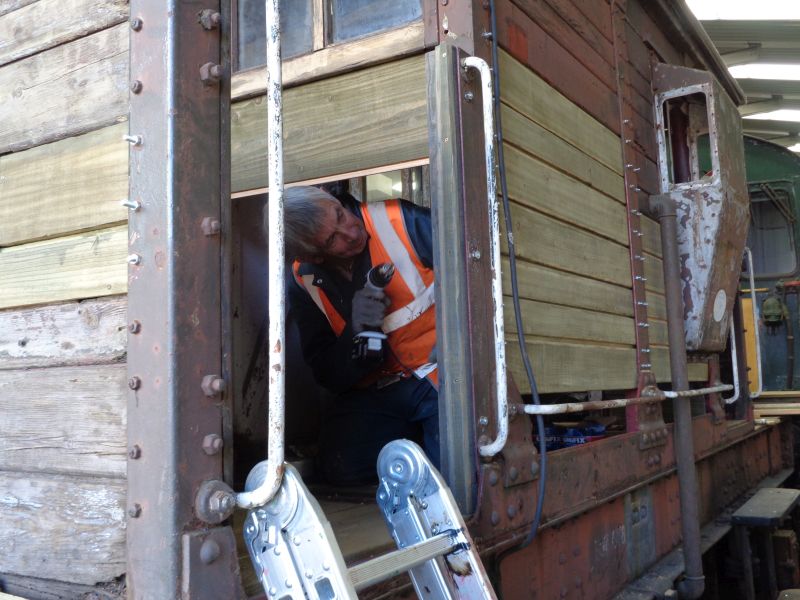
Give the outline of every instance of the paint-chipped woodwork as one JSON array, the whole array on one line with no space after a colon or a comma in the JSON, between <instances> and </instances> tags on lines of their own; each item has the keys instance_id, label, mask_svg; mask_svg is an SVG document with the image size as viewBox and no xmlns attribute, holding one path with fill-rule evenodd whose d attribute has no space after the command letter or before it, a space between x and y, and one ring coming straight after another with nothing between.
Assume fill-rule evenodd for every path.
<instances>
[{"instance_id":1,"label":"paint-chipped woodwork","mask_svg":"<svg viewBox=\"0 0 800 600\"><path fill-rule=\"evenodd\" d=\"M128 37L130 29L125 23L110 28L6 65L0 69L0 154L20 150L96 129L125 119L128 111Z\"/></svg>"},{"instance_id":2,"label":"paint-chipped woodwork","mask_svg":"<svg viewBox=\"0 0 800 600\"><path fill-rule=\"evenodd\" d=\"M126 465L125 403L126 393L126 365L111 365L46 368L34 370L0 370L0 420L3 424L3 433L0 437L0 470L9 471L40 472L124 477Z\"/></svg>"},{"instance_id":3,"label":"paint-chipped woodwork","mask_svg":"<svg viewBox=\"0 0 800 600\"><path fill-rule=\"evenodd\" d=\"M0 157L0 247L93 229L126 221L128 210L119 204L128 194L128 146L121 138L127 131L127 122L88 133Z\"/></svg>"},{"instance_id":4,"label":"paint-chipped woodwork","mask_svg":"<svg viewBox=\"0 0 800 600\"><path fill-rule=\"evenodd\" d=\"M77 299L100 297L124 293L127 288L127 265L126 261L128 238L126 225L91 232L18 246L0 249L0 308L18 307ZM158 257L146 256L142 260L158 260Z\"/></svg>"},{"instance_id":5,"label":"paint-chipped woodwork","mask_svg":"<svg viewBox=\"0 0 800 600\"><path fill-rule=\"evenodd\" d=\"M123 295L106 299L71 302L24 309L8 309L0 311L0 370L36 367L72 366L119 362L125 359L127 338L126 319L126 300Z\"/></svg>"},{"instance_id":6,"label":"paint-chipped woodwork","mask_svg":"<svg viewBox=\"0 0 800 600\"><path fill-rule=\"evenodd\" d=\"M428 122L424 58L417 56L343 75L287 90L284 95L284 124L285 178L287 182L312 179L428 157ZM232 105L232 191L262 188L267 186L266 122L267 110L265 99L261 97Z\"/></svg>"},{"instance_id":7,"label":"paint-chipped woodwork","mask_svg":"<svg viewBox=\"0 0 800 600\"><path fill-rule=\"evenodd\" d=\"M128 12L128 0L39 0L0 18L0 66L109 27L125 20Z\"/></svg>"},{"instance_id":8,"label":"paint-chipped woodwork","mask_svg":"<svg viewBox=\"0 0 800 600\"><path fill-rule=\"evenodd\" d=\"M17 575L39 577L44 575L53 580L89 585L102 581L109 581L125 572L125 484L122 480L96 477L78 478L55 475L0 472L0 572Z\"/></svg>"}]
</instances>

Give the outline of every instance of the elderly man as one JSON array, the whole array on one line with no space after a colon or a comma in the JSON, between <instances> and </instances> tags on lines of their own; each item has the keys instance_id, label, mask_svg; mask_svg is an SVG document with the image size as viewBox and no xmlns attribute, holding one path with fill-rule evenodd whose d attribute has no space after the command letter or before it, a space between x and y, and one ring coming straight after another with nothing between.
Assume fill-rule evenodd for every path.
<instances>
[{"instance_id":1,"label":"elderly man","mask_svg":"<svg viewBox=\"0 0 800 600\"><path fill-rule=\"evenodd\" d=\"M426 452L436 465L439 459L437 370L432 357L436 339L430 211L401 200L364 205L345 192L337 198L316 187L296 187L285 190L285 231L287 260L293 261L291 281L288 285L289 304L299 328L302 352L318 383L336 394L323 419L319 464L329 482L353 484L376 480L375 464L380 449L391 440L405 438L422 441ZM361 353L357 334L371 330L383 331L386 336L381 352ZM365 284L370 268L387 263L394 264L394 274L385 289Z\"/></svg>"}]
</instances>

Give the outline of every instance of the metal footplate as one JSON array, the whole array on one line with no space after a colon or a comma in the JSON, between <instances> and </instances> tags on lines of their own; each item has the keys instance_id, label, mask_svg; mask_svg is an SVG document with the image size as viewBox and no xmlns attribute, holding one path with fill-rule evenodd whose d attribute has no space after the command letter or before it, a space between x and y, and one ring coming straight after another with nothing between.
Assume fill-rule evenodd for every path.
<instances>
[{"instance_id":1,"label":"metal footplate","mask_svg":"<svg viewBox=\"0 0 800 600\"><path fill-rule=\"evenodd\" d=\"M418 445L407 440L397 440L384 447L378 459L379 478L378 503L399 550L346 569L341 552L330 525L317 502L304 485L296 470L288 464L279 491L273 500L265 506L249 512L244 526L244 537L255 569L270 600L310 599L315 600L356 599L356 592L408 570L419 598L449 600L458 598L489 599L496 598L452 495L441 477ZM265 462L253 468L246 485L248 491L258 486L265 477Z\"/></svg>"},{"instance_id":2,"label":"metal footplate","mask_svg":"<svg viewBox=\"0 0 800 600\"><path fill-rule=\"evenodd\" d=\"M441 476L418 445L408 440L397 440L385 445L378 458L378 473L380 480L377 499L389 529L398 546L398 551L351 569L351 579L357 589L361 588L360 577L368 571L369 564L384 560L392 562L408 571L419 598L453 599L457 598L492 599L496 597L452 494ZM413 565L410 557L418 553L419 559Z\"/></svg>"}]
</instances>

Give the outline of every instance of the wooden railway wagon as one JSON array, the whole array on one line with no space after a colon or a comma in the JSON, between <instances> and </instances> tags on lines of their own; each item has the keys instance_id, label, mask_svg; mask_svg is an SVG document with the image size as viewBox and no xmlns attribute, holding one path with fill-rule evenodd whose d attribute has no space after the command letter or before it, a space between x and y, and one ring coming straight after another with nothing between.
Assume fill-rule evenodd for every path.
<instances>
[{"instance_id":1,"label":"wooden railway wagon","mask_svg":"<svg viewBox=\"0 0 800 600\"><path fill-rule=\"evenodd\" d=\"M216 0L0 0L0 590L27 598L235 598L262 594L240 545L241 518L209 518L197 496L205 482L224 481L240 490L248 468L263 457L266 436L265 247L259 221L267 190L266 82L258 2ZM468 54L490 59L492 30L487 3L474 0L293 0L283 3L285 175L287 182L345 181L362 201L399 194L432 206L437 253L437 305L441 384L442 471L504 598L643 598L666 592L691 567L687 598L700 589L695 559L727 533L724 512L759 486L781 484L794 464L787 423L754 423L746 391L727 411L718 392L691 401L693 417L680 431L667 404L657 402L580 414L608 425L605 439L548 452L545 472L523 404L531 391L516 344L513 315L506 315L511 405L510 437L501 455L479 461L475 447L494 437L499 418L495 406L487 211L480 84L460 66ZM706 182L696 168L696 135L712 131L715 189L740 191L741 139L731 108L742 95L682 0L496 0L502 134L527 346L544 404L641 396L655 386L682 388L673 369L687 357L684 342L670 344L667 296L681 277L664 275L660 216L671 192L691 194ZM745 221L740 216L700 243L724 249L713 256L715 305L693 304L702 342L691 342L686 377L696 389L720 383L719 362L733 305ZM375 506L357 493L320 487L317 492L349 563L377 554L390 542ZM300 457L320 429L317 392L293 351L289 330L286 439ZM513 553L533 523L540 476L546 484L539 534L531 545ZM408 579L397 578L364 592L367 598L408 594ZM680 499L676 457L698 481L694 497ZM704 525L703 535L681 543L683 523ZM683 331L684 308L672 303L672 331ZM722 584L708 553L709 589ZM502 261L509 307L508 256Z\"/></svg>"}]
</instances>

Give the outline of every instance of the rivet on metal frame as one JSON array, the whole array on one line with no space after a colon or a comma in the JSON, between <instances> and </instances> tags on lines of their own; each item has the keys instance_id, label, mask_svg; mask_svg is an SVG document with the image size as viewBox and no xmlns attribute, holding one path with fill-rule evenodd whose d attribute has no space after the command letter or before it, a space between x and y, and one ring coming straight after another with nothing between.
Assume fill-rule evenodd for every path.
<instances>
[{"instance_id":1,"label":"rivet on metal frame","mask_svg":"<svg viewBox=\"0 0 800 600\"><path fill-rule=\"evenodd\" d=\"M139 80L135 80L131 82L130 87L131 92L135 94L139 94L142 90L143 89L143 85L141 81Z\"/></svg>"},{"instance_id":2,"label":"rivet on metal frame","mask_svg":"<svg viewBox=\"0 0 800 600\"><path fill-rule=\"evenodd\" d=\"M132 30L137 32L141 30L143 25L143 22L141 18L135 17L130 20L130 26Z\"/></svg>"},{"instance_id":3,"label":"rivet on metal frame","mask_svg":"<svg viewBox=\"0 0 800 600\"><path fill-rule=\"evenodd\" d=\"M202 449L209 456L217 454L222 450L224 443L222 437L216 434L208 434L203 438Z\"/></svg>"},{"instance_id":4,"label":"rivet on metal frame","mask_svg":"<svg viewBox=\"0 0 800 600\"><path fill-rule=\"evenodd\" d=\"M128 326L128 331L132 334L138 334L141 330L141 323L137 320L133 320Z\"/></svg>"},{"instance_id":5,"label":"rivet on metal frame","mask_svg":"<svg viewBox=\"0 0 800 600\"><path fill-rule=\"evenodd\" d=\"M123 136L123 140L134 146L141 146L143 142L143 137L140 135L133 135L127 134Z\"/></svg>"},{"instance_id":6,"label":"rivet on metal frame","mask_svg":"<svg viewBox=\"0 0 800 600\"><path fill-rule=\"evenodd\" d=\"M124 199L120 202L123 207L127 207L130 211L134 212L138 211L141 207L141 203L136 200Z\"/></svg>"},{"instance_id":7,"label":"rivet on metal frame","mask_svg":"<svg viewBox=\"0 0 800 600\"><path fill-rule=\"evenodd\" d=\"M134 504L133 506L129 508L127 512L129 517L133 518L137 518L141 515L142 509L141 505L139 504Z\"/></svg>"},{"instance_id":8,"label":"rivet on metal frame","mask_svg":"<svg viewBox=\"0 0 800 600\"><path fill-rule=\"evenodd\" d=\"M137 376L132 376L128 381L128 387L132 390L138 390L141 386L141 379Z\"/></svg>"},{"instance_id":9,"label":"rivet on metal frame","mask_svg":"<svg viewBox=\"0 0 800 600\"><path fill-rule=\"evenodd\" d=\"M140 446L136 445L133 445L128 452L128 455L130 459L135 460L140 458L141 456L141 450Z\"/></svg>"}]
</instances>

